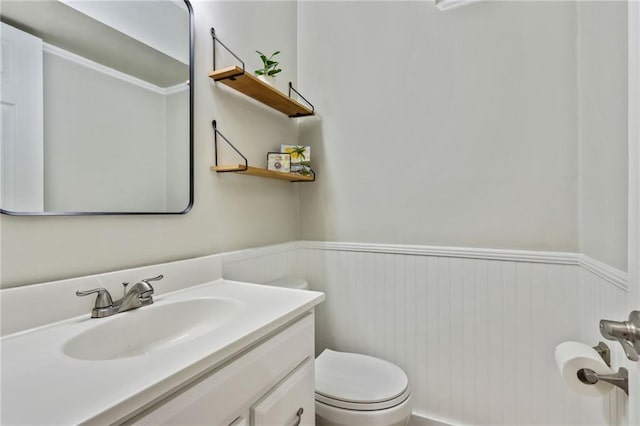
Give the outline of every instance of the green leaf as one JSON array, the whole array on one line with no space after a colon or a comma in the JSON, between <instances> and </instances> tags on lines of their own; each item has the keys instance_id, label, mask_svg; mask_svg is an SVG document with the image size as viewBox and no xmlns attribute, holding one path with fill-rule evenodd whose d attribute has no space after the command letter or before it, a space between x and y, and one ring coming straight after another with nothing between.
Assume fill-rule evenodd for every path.
<instances>
[{"instance_id":1,"label":"green leaf","mask_svg":"<svg viewBox=\"0 0 640 426\"><path fill-rule=\"evenodd\" d=\"M265 66L266 66L266 64L268 60L264 54L256 50L257 53L259 54L262 61Z\"/></svg>"},{"instance_id":2,"label":"green leaf","mask_svg":"<svg viewBox=\"0 0 640 426\"><path fill-rule=\"evenodd\" d=\"M282 71L277 68L280 63L272 59L274 56L281 53L281 51L275 51L268 59L265 54L257 50L255 52L259 54L264 66L262 70L256 70L256 75L268 75L272 76Z\"/></svg>"}]
</instances>

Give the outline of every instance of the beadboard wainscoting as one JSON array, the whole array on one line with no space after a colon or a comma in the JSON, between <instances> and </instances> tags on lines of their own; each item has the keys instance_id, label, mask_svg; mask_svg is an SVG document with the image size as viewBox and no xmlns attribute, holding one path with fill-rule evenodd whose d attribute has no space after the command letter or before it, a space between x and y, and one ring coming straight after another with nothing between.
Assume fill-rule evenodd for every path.
<instances>
[{"instance_id":1,"label":"beadboard wainscoting","mask_svg":"<svg viewBox=\"0 0 640 426\"><path fill-rule=\"evenodd\" d=\"M294 276L305 277L305 272L303 267L298 263L300 242L289 242L273 245L224 253L220 254L223 267L223 276L225 279L257 283L264 283L278 279L287 276Z\"/></svg>"},{"instance_id":2,"label":"beadboard wainscoting","mask_svg":"<svg viewBox=\"0 0 640 426\"><path fill-rule=\"evenodd\" d=\"M555 346L562 341L573 340L595 345L600 339L597 321L602 318L617 318L626 308L626 276L621 272L579 254L429 247L315 242L299 242L222 254L224 278L260 282L267 282L286 275L301 276L308 280L312 289L326 292L326 301L317 308L317 352L326 347L378 356L402 366L411 380L415 416L452 425L626 425L626 396L617 390L606 398L588 398L571 393L565 387L555 366L553 355ZM614 367L620 366L623 359L616 344L609 342L614 352Z\"/></svg>"}]
</instances>

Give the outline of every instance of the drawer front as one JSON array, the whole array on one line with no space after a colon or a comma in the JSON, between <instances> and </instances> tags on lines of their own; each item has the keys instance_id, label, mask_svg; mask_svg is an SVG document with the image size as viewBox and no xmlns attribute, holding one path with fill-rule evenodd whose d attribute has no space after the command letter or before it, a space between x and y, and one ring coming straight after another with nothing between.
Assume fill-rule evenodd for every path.
<instances>
[{"instance_id":1,"label":"drawer front","mask_svg":"<svg viewBox=\"0 0 640 426\"><path fill-rule=\"evenodd\" d=\"M252 426L313 426L315 422L314 377L314 360L312 356L251 408Z\"/></svg>"},{"instance_id":2,"label":"drawer front","mask_svg":"<svg viewBox=\"0 0 640 426\"><path fill-rule=\"evenodd\" d=\"M314 314L309 314L304 317L278 334L228 364L196 381L132 419L129 423L133 424L162 425L230 425L245 410L271 389L307 358L313 359L314 345ZM311 389L311 398L313 398L313 389Z\"/></svg>"}]
</instances>

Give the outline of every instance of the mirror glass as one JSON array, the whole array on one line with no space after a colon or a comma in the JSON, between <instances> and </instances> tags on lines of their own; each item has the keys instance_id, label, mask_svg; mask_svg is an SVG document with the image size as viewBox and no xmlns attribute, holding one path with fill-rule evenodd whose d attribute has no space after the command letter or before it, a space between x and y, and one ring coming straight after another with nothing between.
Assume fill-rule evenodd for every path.
<instances>
[{"instance_id":1,"label":"mirror glass","mask_svg":"<svg viewBox=\"0 0 640 426\"><path fill-rule=\"evenodd\" d=\"M189 84L192 78L192 13L190 3L182 0L115 1L95 0L49 0L43 1L3 0L1 11L1 95L0 208L3 213L29 215L163 213L186 213L191 207L193 196L192 90Z\"/></svg>"}]
</instances>

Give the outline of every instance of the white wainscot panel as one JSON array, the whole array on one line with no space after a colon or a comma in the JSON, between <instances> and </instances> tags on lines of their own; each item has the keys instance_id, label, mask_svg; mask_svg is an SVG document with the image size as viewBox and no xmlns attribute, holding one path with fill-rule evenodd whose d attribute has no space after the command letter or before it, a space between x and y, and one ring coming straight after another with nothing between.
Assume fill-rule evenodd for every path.
<instances>
[{"instance_id":1,"label":"white wainscot panel","mask_svg":"<svg viewBox=\"0 0 640 426\"><path fill-rule=\"evenodd\" d=\"M221 259L223 270L223 278L230 280L234 280L255 283L264 283L288 276L302 276L305 274L300 269L297 261L298 255L298 243L293 242L276 245L247 249L231 252L221 254Z\"/></svg>"},{"instance_id":2,"label":"white wainscot panel","mask_svg":"<svg viewBox=\"0 0 640 426\"><path fill-rule=\"evenodd\" d=\"M298 263L312 289L326 292L326 301L317 308L317 353L327 346L337 350L365 353L392 361L402 367L409 375L414 397L414 414L454 425L616 425L625 423L625 396L616 390L609 398L593 399L573 394L564 388L553 359L555 345L567 340L576 340L595 345L599 340L598 320L616 316L626 301L626 291L576 264L510 261L326 249L300 248ZM609 341L611 349L618 355L616 345Z\"/></svg>"}]
</instances>

